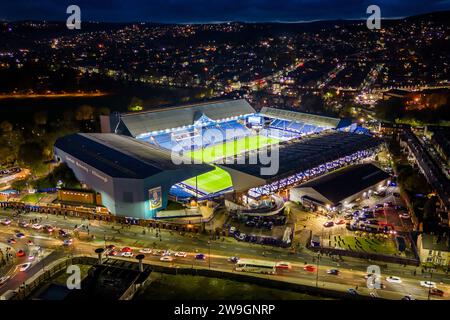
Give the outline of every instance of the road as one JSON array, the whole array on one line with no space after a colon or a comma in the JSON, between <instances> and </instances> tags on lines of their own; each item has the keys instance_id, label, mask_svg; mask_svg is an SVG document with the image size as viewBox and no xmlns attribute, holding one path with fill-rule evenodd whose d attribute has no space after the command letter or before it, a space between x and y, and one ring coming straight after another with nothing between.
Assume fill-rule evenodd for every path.
<instances>
[{"instance_id":1,"label":"road","mask_svg":"<svg viewBox=\"0 0 450 320\"><path fill-rule=\"evenodd\" d=\"M12 236L15 230L20 229L26 234L26 238L17 240L17 244L13 245L16 250L26 247L26 239L31 239L34 243L51 252L48 256L37 262L26 272L15 271L10 281L0 288L0 295L8 290L16 288L28 278L40 271L46 265L62 257L77 254L93 255L94 249L113 243L117 246L130 246L136 254L142 248L170 249L176 251L184 251L189 253L187 258L176 258L172 264L185 267L206 268L229 271L233 271L233 264L226 260L231 256L236 255L242 258L252 258L276 261L289 261L292 265L292 269L288 271L278 271L277 275L269 276L279 280L315 286L317 273L303 270L305 262L315 265L312 259L314 254L306 250L294 255L289 254L285 249L275 248L235 241L234 239L216 240L210 241L206 236L198 235L183 235L165 230L161 230L162 242L156 236L156 230L142 234L143 227L134 227L121 229L120 234L117 232L118 224L112 230L112 225L96 221L90 224L89 233L81 232L79 238L75 238L73 246L67 247L62 247L62 240L55 235L48 234L43 231L19 228L16 221L9 226L0 225L0 241ZM368 294L370 290L366 288L366 281L364 277L368 265L372 263L357 259L345 258L344 262L336 262L323 255L320 262L318 276L318 285L327 288L345 291L350 288L358 288L359 294ZM388 299L399 299L407 294L411 294L417 299L428 299L428 290L419 286L419 281L426 279L422 276L413 276L413 268L394 265L389 265L382 268L382 279L389 275L400 276L403 280L403 284L393 284L383 281L387 288L377 291L377 296ZM59 228L73 230L75 224L88 223L79 219L67 219L50 215L47 220L45 215L27 214L26 219L34 218L38 216L43 217L43 224L51 224ZM445 275L433 276L433 281L438 282L438 288L445 291L444 299L448 299L450 279L446 279ZM147 255L144 261L159 264L168 264L160 261L158 256ZM339 276L329 275L325 271L332 268L339 268L340 272ZM194 254L200 252L206 254L207 259L203 261L194 259ZM11 217L11 213L0 212L0 218ZM96 239L92 239L91 235L95 235ZM441 299L436 297L430 297L434 299ZM446 282L441 284L440 280Z\"/></svg>"}]
</instances>

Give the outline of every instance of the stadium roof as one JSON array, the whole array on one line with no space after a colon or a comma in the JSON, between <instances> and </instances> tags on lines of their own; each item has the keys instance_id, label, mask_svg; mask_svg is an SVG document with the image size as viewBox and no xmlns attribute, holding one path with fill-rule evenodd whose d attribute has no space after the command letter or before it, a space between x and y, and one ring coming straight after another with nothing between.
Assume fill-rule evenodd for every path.
<instances>
[{"instance_id":1,"label":"stadium roof","mask_svg":"<svg viewBox=\"0 0 450 320\"><path fill-rule=\"evenodd\" d=\"M167 170L173 170L194 169L196 174L201 174L213 170L212 166L205 164L192 165L188 164L177 165L172 162L170 153L157 147L130 137L113 134L104 134L92 133L90 134L74 134L65 136L56 140L55 147L67 153L73 157L112 177L123 178L146 178Z\"/></svg>"},{"instance_id":2,"label":"stadium roof","mask_svg":"<svg viewBox=\"0 0 450 320\"><path fill-rule=\"evenodd\" d=\"M255 164L250 164L248 152L237 157L245 157L246 159L240 160L241 164L237 161L232 164L219 165L225 169L229 168L243 172L263 179L268 183L272 182L315 167L330 161L346 156L348 156L356 152L378 146L381 142L381 140L365 135L336 131L332 132L324 132L320 134L302 138L300 140L284 142L279 145L279 169L277 173L273 175L261 175L261 167L266 167L269 165ZM267 152L261 150L257 152Z\"/></svg>"},{"instance_id":3,"label":"stadium roof","mask_svg":"<svg viewBox=\"0 0 450 320\"><path fill-rule=\"evenodd\" d=\"M269 117L302 122L326 128L337 128L342 127L339 122L345 121L347 127L352 122L347 119L343 119L312 114L301 112L282 109L278 109L269 107L263 107L260 112L262 114Z\"/></svg>"},{"instance_id":4,"label":"stadium roof","mask_svg":"<svg viewBox=\"0 0 450 320\"><path fill-rule=\"evenodd\" d=\"M389 174L388 174L372 164L367 163L365 164L359 164L344 168L318 178L305 183L296 188L300 189L307 188L312 188L335 205L336 205L345 199L377 184L389 178Z\"/></svg>"},{"instance_id":5,"label":"stadium roof","mask_svg":"<svg viewBox=\"0 0 450 320\"><path fill-rule=\"evenodd\" d=\"M251 114L256 112L250 104L244 99L238 100L230 100L178 106L156 110L121 115L121 120L131 135L135 137L141 134L156 131L192 125L200 116L204 115L213 120L219 120L244 115Z\"/></svg>"}]
</instances>

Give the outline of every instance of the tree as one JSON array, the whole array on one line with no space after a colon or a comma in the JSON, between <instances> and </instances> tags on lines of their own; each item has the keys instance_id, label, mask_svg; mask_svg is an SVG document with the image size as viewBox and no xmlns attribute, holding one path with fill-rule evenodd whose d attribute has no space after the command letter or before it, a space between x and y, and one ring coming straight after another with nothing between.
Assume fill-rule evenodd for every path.
<instances>
[{"instance_id":1,"label":"tree","mask_svg":"<svg viewBox=\"0 0 450 320\"><path fill-rule=\"evenodd\" d=\"M403 118L405 110L405 104L403 99L397 98L391 98L388 100L380 100L376 103L375 108L376 117L381 120L390 121L388 122L393 122L397 119Z\"/></svg>"},{"instance_id":2,"label":"tree","mask_svg":"<svg viewBox=\"0 0 450 320\"><path fill-rule=\"evenodd\" d=\"M12 132L13 128L13 125L9 122L5 120L0 123L0 129L4 134Z\"/></svg>"},{"instance_id":3,"label":"tree","mask_svg":"<svg viewBox=\"0 0 450 320\"><path fill-rule=\"evenodd\" d=\"M85 121L92 120L94 117L94 110L92 106L88 105L85 104L78 107L75 112L75 119L78 121Z\"/></svg>"},{"instance_id":4,"label":"tree","mask_svg":"<svg viewBox=\"0 0 450 320\"><path fill-rule=\"evenodd\" d=\"M42 145L36 142L28 142L23 144L19 147L19 151L18 156L20 162L24 165L29 167L33 169L35 169L42 163L43 149Z\"/></svg>"},{"instance_id":5,"label":"tree","mask_svg":"<svg viewBox=\"0 0 450 320\"><path fill-rule=\"evenodd\" d=\"M129 107L128 105L128 110L133 111L139 111L143 110L143 103L142 99L135 97L133 97L130 102Z\"/></svg>"},{"instance_id":6,"label":"tree","mask_svg":"<svg viewBox=\"0 0 450 320\"><path fill-rule=\"evenodd\" d=\"M45 111L41 111L34 114L34 121L36 125L46 125L47 123L47 113Z\"/></svg>"}]
</instances>

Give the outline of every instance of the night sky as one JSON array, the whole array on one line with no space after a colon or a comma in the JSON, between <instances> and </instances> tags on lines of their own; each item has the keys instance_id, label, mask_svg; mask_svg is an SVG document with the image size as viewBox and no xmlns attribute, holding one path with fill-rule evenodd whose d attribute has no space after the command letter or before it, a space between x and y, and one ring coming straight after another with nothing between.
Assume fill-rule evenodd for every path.
<instances>
[{"instance_id":1,"label":"night sky","mask_svg":"<svg viewBox=\"0 0 450 320\"><path fill-rule=\"evenodd\" d=\"M80 6L83 21L133 22L137 21L179 23L191 23L237 21L259 22L270 21L288 22L317 20L362 18L367 17L366 8L371 4L378 4L381 9L382 17L387 18L401 17L434 11L450 10L450 0L0 0L0 19L7 20L53 20L65 21L67 17L66 9L69 4L76 4Z\"/></svg>"}]
</instances>

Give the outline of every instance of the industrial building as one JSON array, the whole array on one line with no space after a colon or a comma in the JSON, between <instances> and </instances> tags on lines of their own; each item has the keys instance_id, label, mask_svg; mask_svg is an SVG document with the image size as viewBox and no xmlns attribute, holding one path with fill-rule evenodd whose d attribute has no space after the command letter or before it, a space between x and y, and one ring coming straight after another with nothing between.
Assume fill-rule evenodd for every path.
<instances>
[{"instance_id":1,"label":"industrial building","mask_svg":"<svg viewBox=\"0 0 450 320\"><path fill-rule=\"evenodd\" d=\"M346 167L320 177L300 185L290 190L290 200L300 202L308 207L325 211L336 209L351 203L358 198L361 199L369 196L371 192L376 191L378 188L386 185L390 177L390 175L380 169L376 166L370 163L358 164Z\"/></svg>"}]
</instances>

